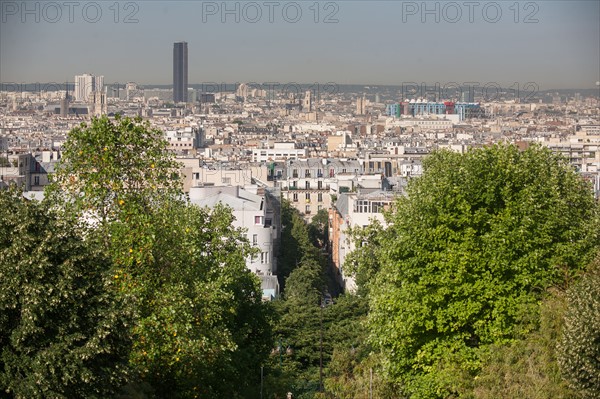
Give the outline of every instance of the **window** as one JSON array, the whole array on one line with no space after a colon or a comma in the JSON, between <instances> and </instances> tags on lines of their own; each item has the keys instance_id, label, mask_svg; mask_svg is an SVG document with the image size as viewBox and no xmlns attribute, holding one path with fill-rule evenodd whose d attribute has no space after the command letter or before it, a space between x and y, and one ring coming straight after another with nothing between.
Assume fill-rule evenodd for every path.
<instances>
[{"instance_id":1,"label":"window","mask_svg":"<svg viewBox=\"0 0 600 399\"><path fill-rule=\"evenodd\" d=\"M298 202L298 195L299 194L295 193L293 195L293 200L294 202Z\"/></svg>"},{"instance_id":2,"label":"window","mask_svg":"<svg viewBox=\"0 0 600 399\"><path fill-rule=\"evenodd\" d=\"M306 178L310 177L310 170L306 169L305 172L305 176Z\"/></svg>"},{"instance_id":3,"label":"window","mask_svg":"<svg viewBox=\"0 0 600 399\"><path fill-rule=\"evenodd\" d=\"M253 245L257 245L258 241L258 236L259 235L255 234L253 236Z\"/></svg>"},{"instance_id":4,"label":"window","mask_svg":"<svg viewBox=\"0 0 600 399\"><path fill-rule=\"evenodd\" d=\"M261 255L261 263L264 264L268 263L269 261L269 253L267 252L262 252Z\"/></svg>"},{"instance_id":5,"label":"window","mask_svg":"<svg viewBox=\"0 0 600 399\"><path fill-rule=\"evenodd\" d=\"M255 223L256 225L260 225L263 224L263 217L261 216L255 216Z\"/></svg>"},{"instance_id":6,"label":"window","mask_svg":"<svg viewBox=\"0 0 600 399\"><path fill-rule=\"evenodd\" d=\"M305 195L305 199L308 201L310 201L310 193L306 193Z\"/></svg>"},{"instance_id":7,"label":"window","mask_svg":"<svg viewBox=\"0 0 600 399\"><path fill-rule=\"evenodd\" d=\"M39 176L35 176L34 179L34 185L36 185L36 186L40 184L40 178Z\"/></svg>"},{"instance_id":8,"label":"window","mask_svg":"<svg viewBox=\"0 0 600 399\"><path fill-rule=\"evenodd\" d=\"M310 182L306 181L305 184L305 189L310 190Z\"/></svg>"},{"instance_id":9,"label":"window","mask_svg":"<svg viewBox=\"0 0 600 399\"><path fill-rule=\"evenodd\" d=\"M356 212L359 213L367 213L369 212L368 207L369 209L369 205L368 201L362 200L360 200L356 202Z\"/></svg>"},{"instance_id":10,"label":"window","mask_svg":"<svg viewBox=\"0 0 600 399\"><path fill-rule=\"evenodd\" d=\"M323 202L323 198L322 193L318 193L318 202Z\"/></svg>"},{"instance_id":11,"label":"window","mask_svg":"<svg viewBox=\"0 0 600 399\"><path fill-rule=\"evenodd\" d=\"M387 203L381 202L373 202L371 205L372 209L372 213L381 213L384 211L386 204Z\"/></svg>"},{"instance_id":12,"label":"window","mask_svg":"<svg viewBox=\"0 0 600 399\"><path fill-rule=\"evenodd\" d=\"M318 189L321 190L323 188L322 185L323 182L322 181L318 181Z\"/></svg>"},{"instance_id":13,"label":"window","mask_svg":"<svg viewBox=\"0 0 600 399\"><path fill-rule=\"evenodd\" d=\"M293 169L293 173L292 176L293 178L297 178L298 176L298 171L297 169Z\"/></svg>"},{"instance_id":14,"label":"window","mask_svg":"<svg viewBox=\"0 0 600 399\"><path fill-rule=\"evenodd\" d=\"M322 205L318 205L317 210L320 211L323 209Z\"/></svg>"},{"instance_id":15,"label":"window","mask_svg":"<svg viewBox=\"0 0 600 399\"><path fill-rule=\"evenodd\" d=\"M305 209L305 213L308 214L312 213L311 212L311 208L310 205L306 205Z\"/></svg>"}]
</instances>

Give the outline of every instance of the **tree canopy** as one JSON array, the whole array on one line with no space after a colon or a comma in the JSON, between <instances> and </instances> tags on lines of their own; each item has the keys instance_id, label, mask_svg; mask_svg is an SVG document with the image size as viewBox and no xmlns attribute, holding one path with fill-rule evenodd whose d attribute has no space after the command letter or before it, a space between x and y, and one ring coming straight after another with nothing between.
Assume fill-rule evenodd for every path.
<instances>
[{"instance_id":1,"label":"tree canopy","mask_svg":"<svg viewBox=\"0 0 600 399\"><path fill-rule=\"evenodd\" d=\"M115 295L110 256L85 242L84 233L73 218L65 218L34 201L25 200L19 190L0 190L0 388L14 398L103 398L113 395L131 376L128 358L130 344L129 327L133 315Z\"/></svg>"},{"instance_id":2,"label":"tree canopy","mask_svg":"<svg viewBox=\"0 0 600 399\"><path fill-rule=\"evenodd\" d=\"M592 264L587 272L578 283L571 287L568 293L568 309L565 315L565 325L558 350L559 363L561 371L573 387L581 392L584 399L595 399L600 398L600 257Z\"/></svg>"},{"instance_id":3,"label":"tree canopy","mask_svg":"<svg viewBox=\"0 0 600 399\"><path fill-rule=\"evenodd\" d=\"M101 117L73 130L64 146L64 154L48 194L47 206L84 222L87 243L102 249L110 259L114 293L132 311L133 319L128 332L132 342L128 349L129 363L135 373L132 383L140 382L149 384L153 392L160 397L187 398L216 398L248 394L260 375L260 365L268 354L271 346L270 328L266 306L262 302L259 279L246 268L246 259L254 253L242 231L232 227L233 216L229 208L218 206L210 210L191 205L183 195L178 166L161 133L139 119Z\"/></svg>"},{"instance_id":4,"label":"tree canopy","mask_svg":"<svg viewBox=\"0 0 600 399\"><path fill-rule=\"evenodd\" d=\"M68 138L62 149L62 156L48 194L61 196L55 201L69 206L76 212L85 214L103 224L115 220L127 218L131 212L143 213L161 201L181 196L182 190L181 181L178 175L180 165L175 160L174 154L167 149L168 144L160 130L151 128L148 121L144 122L140 118L116 117L113 121L105 116L99 118L93 118L90 123L83 123L69 132Z\"/></svg>"},{"instance_id":5,"label":"tree canopy","mask_svg":"<svg viewBox=\"0 0 600 399\"><path fill-rule=\"evenodd\" d=\"M511 341L519 323L538 302L549 286L564 283L585 266L598 248L598 211L590 188L564 159L537 145L520 152L515 146L496 145L472 150L463 155L447 151L436 151L424 161L424 175L409 184L408 195L397 200L391 213L387 215L388 228L382 231L370 250L378 260L365 268L379 270L371 280L369 325L373 344L385 355L385 365L390 377L403 385L405 394L418 398L443 398L456 393L456 367L474 376L480 367L480 355L487 346Z\"/></svg>"}]
</instances>

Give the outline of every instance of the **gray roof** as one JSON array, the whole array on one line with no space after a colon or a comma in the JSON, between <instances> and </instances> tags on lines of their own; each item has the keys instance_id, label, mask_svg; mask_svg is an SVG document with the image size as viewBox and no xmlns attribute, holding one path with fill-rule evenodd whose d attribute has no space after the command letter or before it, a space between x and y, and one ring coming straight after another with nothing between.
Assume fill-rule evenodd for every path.
<instances>
[{"instance_id":1,"label":"gray roof","mask_svg":"<svg viewBox=\"0 0 600 399\"><path fill-rule=\"evenodd\" d=\"M237 196L227 192L220 192L202 199L191 199L190 202L199 206L213 208L219 203L230 206L234 210L260 210L260 206L263 199L259 196L242 189L240 189Z\"/></svg>"},{"instance_id":2,"label":"gray roof","mask_svg":"<svg viewBox=\"0 0 600 399\"><path fill-rule=\"evenodd\" d=\"M273 275L261 275L257 277L259 277L261 281L261 287L263 290L270 289L279 290L279 285L278 281L277 276Z\"/></svg>"},{"instance_id":3,"label":"gray roof","mask_svg":"<svg viewBox=\"0 0 600 399\"><path fill-rule=\"evenodd\" d=\"M335 204L335 206L337 210L340 215L345 216L348 214L349 202L348 200L349 198L348 194L344 193L340 194Z\"/></svg>"}]
</instances>

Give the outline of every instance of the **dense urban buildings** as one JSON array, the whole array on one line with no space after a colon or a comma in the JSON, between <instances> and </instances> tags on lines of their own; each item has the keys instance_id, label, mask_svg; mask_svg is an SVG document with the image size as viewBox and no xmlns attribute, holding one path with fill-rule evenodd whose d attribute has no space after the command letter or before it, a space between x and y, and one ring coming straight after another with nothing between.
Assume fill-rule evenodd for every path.
<instances>
[{"instance_id":1,"label":"dense urban buildings","mask_svg":"<svg viewBox=\"0 0 600 399\"><path fill-rule=\"evenodd\" d=\"M271 299L278 294L276 249L281 231L279 212L281 201L288 201L308 222L321 211L329 214L329 253L333 270L339 283L348 290L356 288L353 280L345 271L344 260L355 244L349 243L348 228L367 225L372 218L383 223L382 210L388 208L395 197L403 194L408 181L422 174L422 159L436 149L444 148L461 153L497 142L515 143L522 148L538 143L564 155L578 172L588 180L596 196L600 197L600 120L598 95L593 92L540 93L537 99L521 101L508 96L491 101L476 97L477 102L462 102L463 95L441 100L414 97L407 99L394 87L366 88L362 86L340 87L337 93L316 93L308 88L296 94L245 83L209 92L195 86L186 89L187 45L183 42L174 44L174 91L130 83L120 86L104 84L101 76L79 75L74 85L54 91L0 92L0 186L19 184L38 198L61 155L61 147L69 130L95 115L115 115L140 116L162 131L169 148L181 163L184 190L198 205L213 206L219 202L230 206L236 216L236 226L246 228L248 240L261 250L257 258L247 260L247 267L261 278L265 298ZM88 101L74 101L87 95Z\"/></svg>"}]
</instances>

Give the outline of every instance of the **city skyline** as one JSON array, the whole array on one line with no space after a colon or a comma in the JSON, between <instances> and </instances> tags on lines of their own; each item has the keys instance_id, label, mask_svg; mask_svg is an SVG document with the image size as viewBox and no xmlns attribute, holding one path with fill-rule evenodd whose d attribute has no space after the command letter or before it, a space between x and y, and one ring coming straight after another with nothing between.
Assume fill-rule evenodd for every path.
<instances>
[{"instance_id":1,"label":"city skyline","mask_svg":"<svg viewBox=\"0 0 600 399\"><path fill-rule=\"evenodd\" d=\"M283 2L277 10L268 10L261 2L253 9L245 3L229 2L226 10L216 2L131 3L101 3L98 10L86 3L73 10L48 8L47 4L37 3L24 11L20 2L3 2L0 24L0 82L60 82L82 71L93 71L106 77L106 81L164 85L172 82L172 67L168 53L174 42L185 41L196 50L189 57L189 82L334 82L340 84L400 85L404 82L448 83L495 82L505 87L517 83L536 82L541 89L591 89L600 78L600 22L600 4L592 1L566 2L524 2L512 3L478 2L478 8L469 9L459 2L430 2L423 10L419 2L352 2L297 3ZM293 4L300 4L300 14L294 12Z\"/></svg>"}]
</instances>

